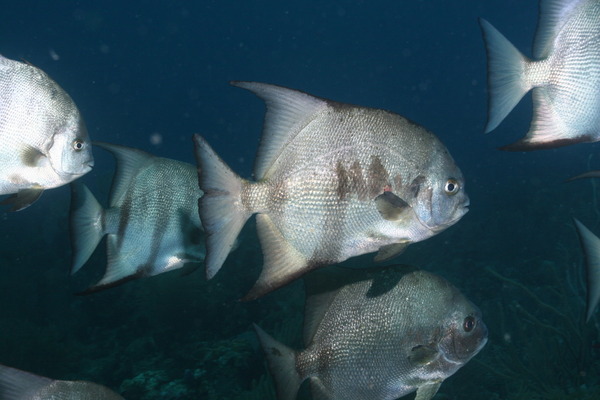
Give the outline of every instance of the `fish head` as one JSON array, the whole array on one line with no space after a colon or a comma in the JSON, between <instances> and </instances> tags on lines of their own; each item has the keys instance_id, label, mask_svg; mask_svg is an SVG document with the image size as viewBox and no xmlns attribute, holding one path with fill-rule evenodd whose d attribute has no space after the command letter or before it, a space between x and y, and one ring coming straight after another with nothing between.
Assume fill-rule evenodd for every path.
<instances>
[{"instance_id":1,"label":"fish head","mask_svg":"<svg viewBox=\"0 0 600 400\"><path fill-rule=\"evenodd\" d=\"M76 108L62 123L57 125L52 135L52 139L48 153L49 160L54 170L65 182L69 182L85 174L91 170L94 164L92 152L92 145L85 124Z\"/></svg>"},{"instance_id":2,"label":"fish head","mask_svg":"<svg viewBox=\"0 0 600 400\"><path fill-rule=\"evenodd\" d=\"M483 321L480 310L474 305L464 298L460 298L453 301L458 307L452 312L444 323L444 330L445 334L440 341L439 348L447 361L455 365L463 365L479 352L487 343L488 333L487 327Z\"/></svg>"},{"instance_id":3,"label":"fish head","mask_svg":"<svg viewBox=\"0 0 600 400\"><path fill-rule=\"evenodd\" d=\"M416 177L411 184L411 190L414 195L413 208L420 222L430 230L435 233L442 231L455 223L468 212L469 198L465 190L465 182L461 171L456 165L447 151L442 151L434 153L427 168L427 172Z\"/></svg>"}]
</instances>

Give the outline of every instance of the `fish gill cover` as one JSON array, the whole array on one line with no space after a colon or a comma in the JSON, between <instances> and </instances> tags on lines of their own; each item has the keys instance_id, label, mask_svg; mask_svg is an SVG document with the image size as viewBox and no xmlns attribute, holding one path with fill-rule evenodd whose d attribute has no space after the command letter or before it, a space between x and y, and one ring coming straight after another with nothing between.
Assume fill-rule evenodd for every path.
<instances>
[{"instance_id":1,"label":"fish gill cover","mask_svg":"<svg viewBox=\"0 0 600 400\"><path fill-rule=\"evenodd\" d=\"M487 63L478 17L488 19L518 49L531 58L539 11L537 2L491 0L372 2L265 1L259 2L208 1L200 2L13 2L4 5L0 36L0 54L10 59L25 61L43 70L71 96L83 116L91 139L131 147L159 156L194 164L192 134L202 134L237 175L251 179L264 116L264 102L228 85L231 80L267 82L301 90L327 99L397 112L437 134L463 172L471 203L469 213L451 228L427 240L410 246L395 262L415 265L448 279L481 309L489 334L488 344L478 355L440 387L437 398L476 399L596 399L600 397L600 321L596 312L586 324L584 258L571 217L576 217L593 232L600 233L600 194L596 180L562 181L588 170L600 168L599 145L582 144L530 153L497 151L498 147L521 139L533 118L529 93L493 132L486 135ZM73 296L102 278L107 261L105 251L97 250L82 270L71 277L68 221L69 187L52 188L24 212L0 214L0 363L54 379L95 381L114 390L127 399L273 399L276 394L251 323L256 323L280 342L302 349L303 286L299 280L256 301L238 302L259 275L263 259L253 220L242 229L239 245L213 280L206 281L203 272L178 271L136 281L86 296ZM115 163L107 153L94 148L94 169L81 179L106 207ZM373 264L371 254L347 260L344 265L353 267ZM298 398L310 398L309 389L303 387Z\"/></svg>"}]
</instances>

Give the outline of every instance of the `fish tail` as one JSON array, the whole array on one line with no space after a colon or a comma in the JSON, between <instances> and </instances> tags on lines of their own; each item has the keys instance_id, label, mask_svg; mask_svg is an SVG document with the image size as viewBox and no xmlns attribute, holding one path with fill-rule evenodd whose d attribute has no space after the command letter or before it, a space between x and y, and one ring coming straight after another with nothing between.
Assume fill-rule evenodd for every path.
<instances>
[{"instance_id":1,"label":"fish tail","mask_svg":"<svg viewBox=\"0 0 600 400\"><path fill-rule=\"evenodd\" d=\"M532 62L526 57L495 28L487 21L481 18L479 20L486 46L488 65L488 119L485 129L485 134L495 129L532 87L527 81L526 66Z\"/></svg>"},{"instance_id":2,"label":"fish tail","mask_svg":"<svg viewBox=\"0 0 600 400\"><path fill-rule=\"evenodd\" d=\"M277 397L280 400L294 400L303 380L296 367L296 352L292 349L279 342L264 331L258 325L253 324L254 329L263 349L264 353L266 357L270 372L275 382Z\"/></svg>"},{"instance_id":3,"label":"fish tail","mask_svg":"<svg viewBox=\"0 0 600 400\"><path fill-rule=\"evenodd\" d=\"M245 223L252 213L242 206L241 194L244 181L227 166L201 136L194 134L195 152L198 165L199 177L199 187L204 193L198 202L199 214L206 236L206 252L205 263L207 279L211 279L218 272L228 255L235 245L236 239Z\"/></svg>"},{"instance_id":4,"label":"fish tail","mask_svg":"<svg viewBox=\"0 0 600 400\"><path fill-rule=\"evenodd\" d=\"M74 181L71 185L71 200L69 216L70 230L70 235L72 250L72 263L71 274L77 272L87 261L96 248L105 233L103 225L105 211L88 188L83 184Z\"/></svg>"},{"instance_id":5,"label":"fish tail","mask_svg":"<svg viewBox=\"0 0 600 400\"><path fill-rule=\"evenodd\" d=\"M586 263L586 278L587 290L586 313L586 323L590 320L600 300L600 239L596 236L578 220L574 219L575 226L585 255Z\"/></svg>"}]
</instances>

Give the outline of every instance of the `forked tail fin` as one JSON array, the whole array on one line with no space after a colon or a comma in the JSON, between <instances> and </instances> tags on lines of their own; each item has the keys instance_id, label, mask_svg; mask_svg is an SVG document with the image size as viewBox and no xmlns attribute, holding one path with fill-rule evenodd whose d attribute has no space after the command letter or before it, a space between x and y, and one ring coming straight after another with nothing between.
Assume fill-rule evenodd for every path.
<instances>
[{"instance_id":1,"label":"forked tail fin","mask_svg":"<svg viewBox=\"0 0 600 400\"><path fill-rule=\"evenodd\" d=\"M207 279L211 279L218 272L229 253L235 245L236 239L245 223L252 213L243 207L241 199L243 180L228 167L201 136L194 134L195 153L199 171L199 187L205 193L198 201L199 214L206 236L206 253L205 262Z\"/></svg>"},{"instance_id":2,"label":"forked tail fin","mask_svg":"<svg viewBox=\"0 0 600 400\"><path fill-rule=\"evenodd\" d=\"M296 367L296 355L295 351L288 347L277 341L264 331L258 325L253 324L254 329L258 337L268 362L269 368L275 382L278 400L292 400L296 399L297 393L303 380L299 374Z\"/></svg>"},{"instance_id":3,"label":"forked tail fin","mask_svg":"<svg viewBox=\"0 0 600 400\"><path fill-rule=\"evenodd\" d=\"M71 273L75 273L85 264L96 248L105 233L103 225L104 223L104 210L91 192L85 185L76 181L71 184L71 202L69 216L71 245L72 249L72 264Z\"/></svg>"},{"instance_id":4,"label":"forked tail fin","mask_svg":"<svg viewBox=\"0 0 600 400\"><path fill-rule=\"evenodd\" d=\"M484 19L480 18L479 22L482 30L487 52L488 68L488 95L489 99L488 110L488 121L484 131L487 133L495 129L531 88L526 82L525 68L531 61L520 53L500 32Z\"/></svg>"}]
</instances>

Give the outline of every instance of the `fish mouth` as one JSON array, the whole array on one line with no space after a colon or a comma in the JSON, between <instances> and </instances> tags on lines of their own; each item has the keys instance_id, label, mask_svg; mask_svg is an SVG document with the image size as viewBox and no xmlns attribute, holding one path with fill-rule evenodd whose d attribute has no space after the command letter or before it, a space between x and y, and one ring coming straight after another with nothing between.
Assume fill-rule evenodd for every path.
<instances>
[{"instance_id":1,"label":"fish mouth","mask_svg":"<svg viewBox=\"0 0 600 400\"><path fill-rule=\"evenodd\" d=\"M94 161L93 159L90 161L86 162L82 164L80 169L78 171L74 172L67 172L60 175L69 176L76 178L80 177L86 174L92 170L94 166Z\"/></svg>"}]
</instances>

